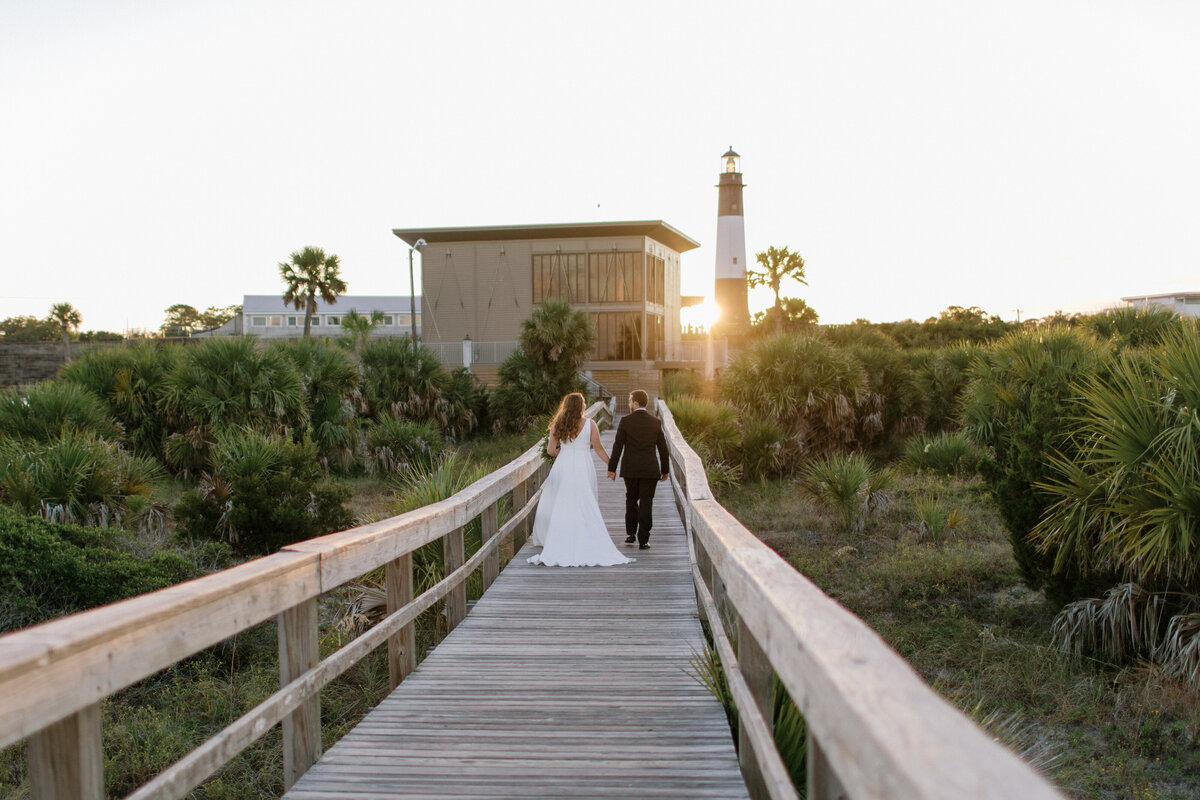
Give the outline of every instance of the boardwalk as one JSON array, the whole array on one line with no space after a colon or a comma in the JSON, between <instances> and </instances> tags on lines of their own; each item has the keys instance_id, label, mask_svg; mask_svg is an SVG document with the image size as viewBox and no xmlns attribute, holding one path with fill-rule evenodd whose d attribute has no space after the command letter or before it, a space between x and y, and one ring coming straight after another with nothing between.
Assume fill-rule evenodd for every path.
<instances>
[{"instance_id":1,"label":"boardwalk","mask_svg":"<svg viewBox=\"0 0 1200 800\"><path fill-rule=\"evenodd\" d=\"M576 569L530 567L524 560L535 551L527 545L465 619L396 690L327 753L285 796L294 800L329 798L618 798L747 798L723 710L687 672L689 655L703 650L684 533L667 484L660 485L649 552L623 545L623 483L606 481L600 472L601 505L612 537L638 561L623 567ZM603 436L611 447L612 431Z\"/></svg>"}]
</instances>

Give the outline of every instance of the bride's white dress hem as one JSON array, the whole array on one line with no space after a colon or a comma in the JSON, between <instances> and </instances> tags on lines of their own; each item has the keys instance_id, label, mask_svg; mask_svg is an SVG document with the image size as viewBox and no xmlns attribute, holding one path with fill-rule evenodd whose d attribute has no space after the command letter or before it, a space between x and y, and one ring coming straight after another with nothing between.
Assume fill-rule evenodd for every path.
<instances>
[{"instance_id":1,"label":"bride's white dress hem","mask_svg":"<svg viewBox=\"0 0 1200 800\"><path fill-rule=\"evenodd\" d=\"M599 508L596 470L592 462L591 436L593 421L585 419L583 428L575 439L561 443L559 452L546 480L537 509L530 542L543 547L542 552L527 559L528 564L563 567L613 566L630 563L634 560L623 555L612 541Z\"/></svg>"}]
</instances>

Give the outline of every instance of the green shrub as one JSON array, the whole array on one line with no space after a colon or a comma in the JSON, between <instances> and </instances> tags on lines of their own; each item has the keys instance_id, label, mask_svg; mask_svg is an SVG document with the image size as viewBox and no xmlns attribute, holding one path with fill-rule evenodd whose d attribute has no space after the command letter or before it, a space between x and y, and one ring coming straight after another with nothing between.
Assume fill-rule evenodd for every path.
<instances>
[{"instance_id":1,"label":"green shrub","mask_svg":"<svg viewBox=\"0 0 1200 800\"><path fill-rule=\"evenodd\" d=\"M868 457L860 453L834 453L808 462L801 474L800 484L808 494L834 514L840 527L845 531L863 530L871 514L888 506L890 502L889 490L893 481L893 474L886 469L876 470Z\"/></svg>"},{"instance_id":2,"label":"green shrub","mask_svg":"<svg viewBox=\"0 0 1200 800\"><path fill-rule=\"evenodd\" d=\"M1080 413L1075 380L1097 373L1106 362L1106 347L1085 331L1059 327L1012 333L986 350L970 367L970 380L963 394L962 431L989 453L980 463L980 472L987 483L1009 533L1014 556L1030 588L1045 588L1050 599L1061 603L1090 592L1092 588L1078 571L1053 573L1056 552L1040 552L1027 537L1051 503L1051 497L1038 487L1048 476L1048 457L1057 452L1069 461L1076 455L1069 434L1071 418Z\"/></svg>"},{"instance_id":3,"label":"green shrub","mask_svg":"<svg viewBox=\"0 0 1200 800\"><path fill-rule=\"evenodd\" d=\"M158 463L146 458L128 455L115 444L92 435L68 430L59 438L45 443L30 443L9 440L0 444L0 501L19 509L24 513L42 516L55 521L95 525L122 524L132 512L142 510L152 494L154 485L162 476ZM131 510L131 501L136 502L136 508Z\"/></svg>"},{"instance_id":4,"label":"green shrub","mask_svg":"<svg viewBox=\"0 0 1200 800\"><path fill-rule=\"evenodd\" d=\"M431 420L437 423L447 435L464 436L475 428L477 419L470 405L472 398L464 393L453 377L443 369L436 353L406 337L373 339L364 346L361 357L364 373L362 388L366 416L376 420L386 413L414 420Z\"/></svg>"},{"instance_id":5,"label":"green shrub","mask_svg":"<svg viewBox=\"0 0 1200 800\"><path fill-rule=\"evenodd\" d=\"M668 406L681 433L691 446L698 451L703 450L716 460L727 461L736 457L740 434L737 424L737 410L728 404L694 397L683 397L670 402Z\"/></svg>"},{"instance_id":6,"label":"green shrub","mask_svg":"<svg viewBox=\"0 0 1200 800\"><path fill-rule=\"evenodd\" d=\"M586 392L585 382L580 377L580 369L591 354L595 344L595 331L586 313L573 310L564 301L548 300L536 307L530 317L523 321L519 348L502 363L499 372L499 384L491 399L491 414L494 430L523 431L540 418L555 411L562 397L573 391Z\"/></svg>"},{"instance_id":7,"label":"green shrub","mask_svg":"<svg viewBox=\"0 0 1200 800\"><path fill-rule=\"evenodd\" d=\"M1133 307L1118 308L1083 318L1083 325L1100 339L1108 341L1118 350L1158 345L1164 342L1167 338L1181 330L1181 318L1169 309Z\"/></svg>"},{"instance_id":8,"label":"green shrub","mask_svg":"<svg viewBox=\"0 0 1200 800\"><path fill-rule=\"evenodd\" d=\"M957 426L960 398L969 381L971 364L983 351L982 346L968 342L960 342L950 346L933 350L925 349L909 351L909 362L914 374L915 392L925 399L926 414L925 427L928 432L942 431Z\"/></svg>"},{"instance_id":9,"label":"green shrub","mask_svg":"<svg viewBox=\"0 0 1200 800\"><path fill-rule=\"evenodd\" d=\"M785 429L804 451L820 453L854 442L858 431L858 418L855 410L867 388L863 369L858 360L819 337L795 334L784 334L755 342L733 359L722 377L722 396L744 413L774 420Z\"/></svg>"},{"instance_id":10,"label":"green shrub","mask_svg":"<svg viewBox=\"0 0 1200 800\"><path fill-rule=\"evenodd\" d=\"M0 631L14 629L172 585L195 576L195 567L180 555L167 551L158 551L148 558L142 558L120 549L116 531L52 523L0 505L0 606L6 613L0 619Z\"/></svg>"},{"instance_id":11,"label":"green shrub","mask_svg":"<svg viewBox=\"0 0 1200 800\"><path fill-rule=\"evenodd\" d=\"M756 479L774 477L783 473L788 463L785 453L787 442L786 432L777 424L771 420L751 418L742 422L740 448L743 473L748 479Z\"/></svg>"},{"instance_id":12,"label":"green shrub","mask_svg":"<svg viewBox=\"0 0 1200 800\"><path fill-rule=\"evenodd\" d=\"M209 466L211 449L219 428L246 427L272 434L280 434L307 421L306 395L299 370L278 348L259 349L253 337L214 338L201 345L188 347L180 362L168 376L162 404L175 431L165 444L166 460L178 469L189 472Z\"/></svg>"},{"instance_id":13,"label":"green shrub","mask_svg":"<svg viewBox=\"0 0 1200 800\"><path fill-rule=\"evenodd\" d=\"M904 466L911 471L929 470L943 475L968 475L976 472L983 455L982 451L962 433L924 434L912 437L905 442L903 461Z\"/></svg>"},{"instance_id":14,"label":"green shrub","mask_svg":"<svg viewBox=\"0 0 1200 800\"><path fill-rule=\"evenodd\" d=\"M165 439L171 431L160 405L166 389L166 378L179 362L181 355L180 346L143 343L136 346L87 351L61 368L58 379L87 388L107 403L111 414L124 428L125 441L139 454L162 459Z\"/></svg>"},{"instance_id":15,"label":"green shrub","mask_svg":"<svg viewBox=\"0 0 1200 800\"><path fill-rule=\"evenodd\" d=\"M71 383L61 382L45 382L21 391L15 390L0 391L0 438L9 437L44 443L58 438L66 431L77 431L92 434L114 442L120 439L121 431L118 425L110 418L106 404L88 389Z\"/></svg>"},{"instance_id":16,"label":"green shrub","mask_svg":"<svg viewBox=\"0 0 1200 800\"><path fill-rule=\"evenodd\" d=\"M705 382L702 376L695 372L687 370L669 370L663 373L662 382L662 397L669 401L682 397L699 397L704 396Z\"/></svg>"},{"instance_id":17,"label":"green shrub","mask_svg":"<svg viewBox=\"0 0 1200 800\"><path fill-rule=\"evenodd\" d=\"M272 348L285 358L291 361L300 374L308 410L308 423L295 432L301 437L306 431L316 445L322 464L346 470L352 465L357 442L357 429L355 425L355 404L360 378L358 368L346 351L325 340L305 337L300 339L274 343Z\"/></svg>"},{"instance_id":18,"label":"green shrub","mask_svg":"<svg viewBox=\"0 0 1200 800\"><path fill-rule=\"evenodd\" d=\"M317 459L316 447L309 439L297 444L282 436L269 436L250 428L224 430L218 434L213 450L213 472L202 479L199 488L184 493L174 511L184 534L199 539L227 541L240 553L253 555L271 553L288 544L350 527L353 518L344 504L351 492L341 485L326 479Z\"/></svg>"},{"instance_id":19,"label":"green shrub","mask_svg":"<svg viewBox=\"0 0 1200 800\"><path fill-rule=\"evenodd\" d=\"M884 347L851 345L844 348L863 365L868 390L861 397L857 411L859 419L858 441L865 446L881 435L902 436L923 431L928 404L925 397L918 389L916 375L910 366L908 357L894 344Z\"/></svg>"},{"instance_id":20,"label":"green shrub","mask_svg":"<svg viewBox=\"0 0 1200 800\"><path fill-rule=\"evenodd\" d=\"M417 422L387 415L376 420L367 430L365 439L367 451L366 459L368 468L373 473L382 475L397 474L418 466L433 464L445 445L437 425L429 421Z\"/></svg>"}]
</instances>

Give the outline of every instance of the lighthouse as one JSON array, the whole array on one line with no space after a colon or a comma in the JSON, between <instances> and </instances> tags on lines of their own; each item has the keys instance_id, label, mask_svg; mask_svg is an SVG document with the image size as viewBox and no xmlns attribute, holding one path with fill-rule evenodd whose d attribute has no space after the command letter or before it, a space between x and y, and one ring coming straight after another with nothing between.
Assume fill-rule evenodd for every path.
<instances>
[{"instance_id":1,"label":"lighthouse","mask_svg":"<svg viewBox=\"0 0 1200 800\"><path fill-rule=\"evenodd\" d=\"M747 326L749 322L743 206L743 186L739 155L732 147L722 156L723 166L718 185L719 193L715 275L715 298L720 310L720 325L735 328Z\"/></svg>"}]
</instances>

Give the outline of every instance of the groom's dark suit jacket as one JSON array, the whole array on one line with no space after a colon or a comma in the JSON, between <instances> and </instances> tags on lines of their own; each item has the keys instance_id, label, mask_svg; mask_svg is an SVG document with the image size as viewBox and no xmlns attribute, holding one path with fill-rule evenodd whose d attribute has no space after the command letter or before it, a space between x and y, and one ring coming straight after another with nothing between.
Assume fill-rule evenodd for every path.
<instances>
[{"instance_id":1,"label":"groom's dark suit jacket","mask_svg":"<svg viewBox=\"0 0 1200 800\"><path fill-rule=\"evenodd\" d=\"M657 479L668 472L669 466L668 450L660 421L646 410L637 410L623 417L618 425L615 441L607 470L615 473L619 462L621 478L650 478Z\"/></svg>"}]
</instances>

